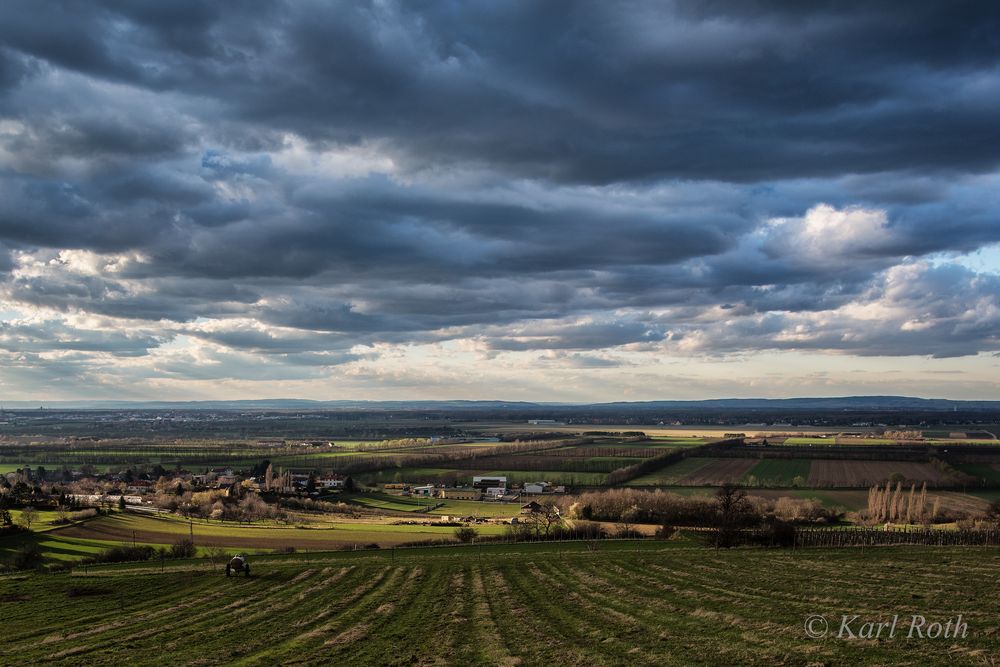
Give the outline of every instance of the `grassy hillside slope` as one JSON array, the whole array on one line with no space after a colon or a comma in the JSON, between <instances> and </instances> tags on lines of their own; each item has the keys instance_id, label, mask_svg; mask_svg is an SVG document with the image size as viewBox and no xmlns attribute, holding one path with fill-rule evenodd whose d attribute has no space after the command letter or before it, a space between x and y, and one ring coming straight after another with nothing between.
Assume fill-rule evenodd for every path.
<instances>
[{"instance_id":1,"label":"grassy hillside slope","mask_svg":"<svg viewBox=\"0 0 1000 667\"><path fill-rule=\"evenodd\" d=\"M219 664L273 665L278 663L571 665L814 664L989 664L999 658L1000 550L896 548L829 551L708 550L681 540L668 542L608 542L593 550L580 543L422 549L357 553L318 553L256 558L253 578L225 578L218 566L196 561L171 563L163 574L157 565L91 567L88 573L0 576L0 610L4 618L0 663L103 664ZM941 622L960 613L970 629L965 639L865 641L806 637L803 623L811 614L822 614L835 623L845 612L876 620L919 613Z\"/></svg>"}]
</instances>

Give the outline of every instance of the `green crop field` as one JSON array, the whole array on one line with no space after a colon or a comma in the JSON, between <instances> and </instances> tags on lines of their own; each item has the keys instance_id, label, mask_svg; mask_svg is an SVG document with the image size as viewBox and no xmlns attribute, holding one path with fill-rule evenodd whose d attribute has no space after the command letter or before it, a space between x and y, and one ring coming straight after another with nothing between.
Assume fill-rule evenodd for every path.
<instances>
[{"instance_id":1,"label":"green crop field","mask_svg":"<svg viewBox=\"0 0 1000 667\"><path fill-rule=\"evenodd\" d=\"M785 439L784 444L790 445L828 444L827 445L836 444L836 439L833 437L804 436L802 437L790 437Z\"/></svg>"},{"instance_id":2,"label":"green crop field","mask_svg":"<svg viewBox=\"0 0 1000 667\"><path fill-rule=\"evenodd\" d=\"M986 489L982 490L971 490L967 492L967 495L973 496L984 500L991 503L996 501L1000 501L1000 489Z\"/></svg>"},{"instance_id":3,"label":"green crop field","mask_svg":"<svg viewBox=\"0 0 1000 667\"><path fill-rule=\"evenodd\" d=\"M794 486L797 477L803 486L805 486L809 476L811 461L806 459L763 459L741 478L741 483L748 484L752 486Z\"/></svg>"},{"instance_id":4,"label":"green crop field","mask_svg":"<svg viewBox=\"0 0 1000 667\"><path fill-rule=\"evenodd\" d=\"M226 579L220 567L201 562L171 563L163 574L157 566L115 566L91 569L89 573L0 575L0 601L4 631L0 663L74 665L326 664L387 665L778 665L994 664L1000 657L996 635L1000 606L999 555L995 549L893 548L829 551L708 550L681 541L604 543L593 551L581 543L447 548L264 557L252 560L254 577ZM834 636L843 613L878 622L901 616L899 636L878 641L841 639ZM906 639L905 626L913 614L944 623L960 614L968 629L966 638ZM833 632L818 640L806 636L805 621L815 614L828 619Z\"/></svg>"},{"instance_id":5,"label":"green crop field","mask_svg":"<svg viewBox=\"0 0 1000 667\"><path fill-rule=\"evenodd\" d=\"M995 484L1000 482L1000 471L988 464L960 464L953 466L962 472Z\"/></svg>"}]
</instances>

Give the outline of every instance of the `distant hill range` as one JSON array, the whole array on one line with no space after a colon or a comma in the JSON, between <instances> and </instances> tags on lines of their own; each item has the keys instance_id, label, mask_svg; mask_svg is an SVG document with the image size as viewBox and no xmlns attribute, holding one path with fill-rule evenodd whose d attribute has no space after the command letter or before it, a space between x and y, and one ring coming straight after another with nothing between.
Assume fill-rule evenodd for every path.
<instances>
[{"instance_id":1,"label":"distant hill range","mask_svg":"<svg viewBox=\"0 0 1000 667\"><path fill-rule=\"evenodd\" d=\"M558 412L563 410L622 411L723 410L759 410L884 411L907 410L940 411L1000 410L1000 401L982 401L920 398L899 396L850 396L776 399L755 398L743 399L677 400L599 403L562 403L486 400L378 401L350 400L321 401L302 399L171 401L83 400L71 401L2 401L0 405L3 409L19 410L40 408L56 410L220 410L252 411L275 410L436 411L520 411Z\"/></svg>"}]
</instances>

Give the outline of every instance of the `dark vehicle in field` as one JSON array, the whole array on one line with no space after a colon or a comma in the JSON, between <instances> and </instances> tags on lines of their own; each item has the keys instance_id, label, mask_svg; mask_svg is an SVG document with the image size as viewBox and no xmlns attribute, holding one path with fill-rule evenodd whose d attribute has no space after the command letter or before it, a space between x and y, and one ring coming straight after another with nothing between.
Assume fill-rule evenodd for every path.
<instances>
[{"instance_id":1,"label":"dark vehicle in field","mask_svg":"<svg viewBox=\"0 0 1000 667\"><path fill-rule=\"evenodd\" d=\"M240 554L233 557L226 565L226 576L230 577L234 571L237 576L240 572L244 573L246 577L250 577L250 567L247 558L243 555Z\"/></svg>"}]
</instances>

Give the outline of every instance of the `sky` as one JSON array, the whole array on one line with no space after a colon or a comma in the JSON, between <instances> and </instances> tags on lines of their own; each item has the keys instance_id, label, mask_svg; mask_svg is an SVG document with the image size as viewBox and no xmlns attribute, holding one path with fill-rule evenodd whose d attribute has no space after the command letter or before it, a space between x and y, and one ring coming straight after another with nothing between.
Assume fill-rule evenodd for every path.
<instances>
[{"instance_id":1,"label":"sky","mask_svg":"<svg viewBox=\"0 0 1000 667\"><path fill-rule=\"evenodd\" d=\"M722 2L713 0L552 2L202 2L194 0L9 0L0 4L0 399L478 399L588 401L891 394L1000 400L1000 2Z\"/></svg>"}]
</instances>

